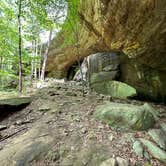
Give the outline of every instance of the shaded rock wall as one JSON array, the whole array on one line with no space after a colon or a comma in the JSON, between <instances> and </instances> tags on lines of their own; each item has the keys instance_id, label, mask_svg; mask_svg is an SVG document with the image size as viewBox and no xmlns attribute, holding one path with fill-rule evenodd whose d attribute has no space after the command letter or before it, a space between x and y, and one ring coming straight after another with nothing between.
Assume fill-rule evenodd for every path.
<instances>
[{"instance_id":1,"label":"shaded rock wall","mask_svg":"<svg viewBox=\"0 0 166 166\"><path fill-rule=\"evenodd\" d=\"M120 1L112 0L82 0L79 9L80 24L79 33L79 58L85 57L93 53L105 51L120 51L125 53L128 57L128 61L122 71L123 71L122 81L126 82L135 86L141 87L140 93L145 89L145 94L149 94L155 98L161 96L161 97L166 96L166 92L163 88L166 83L165 73L166 71L166 1L160 0L141 0L143 1L135 0L118 0ZM50 76L61 77L66 76L66 73L69 68L78 58L76 49L73 45L69 45L63 48L58 47L65 37L64 35L60 43L56 44L57 40L53 40L52 44L50 48L47 70Z\"/></svg>"}]
</instances>

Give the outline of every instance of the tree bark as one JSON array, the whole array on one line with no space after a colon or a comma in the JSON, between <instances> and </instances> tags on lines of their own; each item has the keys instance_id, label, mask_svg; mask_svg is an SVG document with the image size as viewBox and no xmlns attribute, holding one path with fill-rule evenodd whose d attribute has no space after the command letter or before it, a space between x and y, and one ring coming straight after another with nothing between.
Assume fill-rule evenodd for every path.
<instances>
[{"instance_id":1,"label":"tree bark","mask_svg":"<svg viewBox=\"0 0 166 166\"><path fill-rule=\"evenodd\" d=\"M21 32L22 34L21 29L21 6L22 8L21 0L19 0L19 2L18 6L19 4L18 9L19 9L18 14L18 36L19 40L18 47L19 63L19 92L22 92L22 37Z\"/></svg>"},{"instance_id":2,"label":"tree bark","mask_svg":"<svg viewBox=\"0 0 166 166\"><path fill-rule=\"evenodd\" d=\"M34 66L34 79L37 80L37 58L36 60L37 56L37 51L38 53L37 46L38 48L37 43L38 45L37 40L36 38L35 42L34 55L34 63L35 61Z\"/></svg>"},{"instance_id":3,"label":"tree bark","mask_svg":"<svg viewBox=\"0 0 166 166\"><path fill-rule=\"evenodd\" d=\"M32 54L31 65L31 82L33 80L34 70L34 51L33 50L34 46L34 42L32 40L32 51L31 56Z\"/></svg>"},{"instance_id":4,"label":"tree bark","mask_svg":"<svg viewBox=\"0 0 166 166\"><path fill-rule=\"evenodd\" d=\"M38 77L40 80L41 72L41 60L42 54L43 44L41 42L39 57L40 55L39 64L38 73Z\"/></svg>"},{"instance_id":5,"label":"tree bark","mask_svg":"<svg viewBox=\"0 0 166 166\"><path fill-rule=\"evenodd\" d=\"M45 77L45 74L46 64L48 56L49 48L51 40L52 34L52 28L51 28L49 33L49 37L48 44L45 51L43 62L41 73L40 79L44 81Z\"/></svg>"}]
</instances>

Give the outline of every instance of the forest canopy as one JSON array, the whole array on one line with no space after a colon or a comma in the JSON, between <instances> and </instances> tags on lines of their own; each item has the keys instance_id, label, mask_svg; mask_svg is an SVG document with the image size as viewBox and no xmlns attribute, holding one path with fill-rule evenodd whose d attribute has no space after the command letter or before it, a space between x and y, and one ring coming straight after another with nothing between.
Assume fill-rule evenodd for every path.
<instances>
[{"instance_id":1,"label":"forest canopy","mask_svg":"<svg viewBox=\"0 0 166 166\"><path fill-rule=\"evenodd\" d=\"M72 14L77 15L72 10L68 11L71 5L77 6L79 0L0 0L0 20L1 18L0 27L0 44L1 42L0 51L0 75L1 89L6 87L14 80L18 85L18 80L27 79L39 79L41 74L43 60L45 51L48 46L49 36L51 40L60 29L65 27L69 29L69 22L66 18L68 13L71 18ZM51 30L51 36L48 34Z\"/></svg>"}]
</instances>

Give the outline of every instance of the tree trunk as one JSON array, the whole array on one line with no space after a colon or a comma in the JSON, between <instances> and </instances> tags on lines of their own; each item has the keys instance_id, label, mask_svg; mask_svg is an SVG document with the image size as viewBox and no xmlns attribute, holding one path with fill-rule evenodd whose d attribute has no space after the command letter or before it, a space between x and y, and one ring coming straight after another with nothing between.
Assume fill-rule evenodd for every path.
<instances>
[{"instance_id":1,"label":"tree trunk","mask_svg":"<svg viewBox=\"0 0 166 166\"><path fill-rule=\"evenodd\" d=\"M80 57L79 44L79 38L78 29L78 25L76 22L75 26L76 30L75 28L75 33L76 47L77 52L76 57L77 55L77 61L79 68L81 76L82 88L82 93L84 97L85 95L85 86L84 88L85 84L84 86L85 83L83 77L83 73L80 61Z\"/></svg>"},{"instance_id":2,"label":"tree trunk","mask_svg":"<svg viewBox=\"0 0 166 166\"><path fill-rule=\"evenodd\" d=\"M35 41L34 54L34 79L37 80L37 50L38 52L37 47L37 38Z\"/></svg>"},{"instance_id":3,"label":"tree trunk","mask_svg":"<svg viewBox=\"0 0 166 166\"><path fill-rule=\"evenodd\" d=\"M31 56L32 54L31 65L31 82L33 80L34 68L34 51L33 50L34 46L34 42L32 40L32 51Z\"/></svg>"},{"instance_id":4,"label":"tree trunk","mask_svg":"<svg viewBox=\"0 0 166 166\"><path fill-rule=\"evenodd\" d=\"M43 62L41 73L41 75L40 79L44 81L45 77L46 61L47 63L48 53L50 44L52 35L52 28L51 28L49 33L49 37L48 44L45 51Z\"/></svg>"},{"instance_id":5,"label":"tree trunk","mask_svg":"<svg viewBox=\"0 0 166 166\"><path fill-rule=\"evenodd\" d=\"M19 11L18 16L18 31L19 43L17 44L19 44L18 48L19 62L19 92L22 92L22 43L21 28L21 6L22 8L21 4L21 0L19 0L19 4L18 9L19 9L18 13Z\"/></svg>"},{"instance_id":6,"label":"tree trunk","mask_svg":"<svg viewBox=\"0 0 166 166\"><path fill-rule=\"evenodd\" d=\"M42 52L43 44L41 42L39 57L40 55L39 62L38 75L39 80L40 79L41 69L41 62Z\"/></svg>"}]
</instances>

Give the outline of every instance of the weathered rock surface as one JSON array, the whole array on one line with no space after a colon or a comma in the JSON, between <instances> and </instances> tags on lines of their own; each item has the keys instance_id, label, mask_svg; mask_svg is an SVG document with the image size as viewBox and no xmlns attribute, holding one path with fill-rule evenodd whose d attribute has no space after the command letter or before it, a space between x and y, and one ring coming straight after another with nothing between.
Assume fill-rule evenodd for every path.
<instances>
[{"instance_id":1,"label":"weathered rock surface","mask_svg":"<svg viewBox=\"0 0 166 166\"><path fill-rule=\"evenodd\" d=\"M118 166L129 166L129 164L128 160L126 160L120 157L117 157L116 159Z\"/></svg>"},{"instance_id":2,"label":"weathered rock surface","mask_svg":"<svg viewBox=\"0 0 166 166\"><path fill-rule=\"evenodd\" d=\"M55 138L52 137L51 132L45 122L43 120L43 123L39 123L26 133L22 135L17 138L13 139L12 143L11 143L2 150L0 152L0 165L3 166L9 166L7 165L14 166L20 166L24 165L25 166L29 166L32 161L43 155L48 152L51 147L53 146Z\"/></svg>"},{"instance_id":3,"label":"weathered rock surface","mask_svg":"<svg viewBox=\"0 0 166 166\"><path fill-rule=\"evenodd\" d=\"M137 94L136 90L132 87L124 83L117 81L102 81L104 82L99 82L98 84L98 82L91 85L92 88L96 90L95 91L102 94L111 95L112 97L119 98L124 98L122 99L133 97L137 95Z\"/></svg>"},{"instance_id":4,"label":"weathered rock surface","mask_svg":"<svg viewBox=\"0 0 166 166\"><path fill-rule=\"evenodd\" d=\"M166 2L161 0L146 0L142 1L124 0L117 1L111 0L85 0L80 3L79 14L80 18L79 43L80 57L82 58L94 53L98 52L116 50L123 52L129 57L126 64L122 80L138 89L141 94L155 99L160 97L160 100L165 100L166 92L165 85L166 87L166 78L165 74L166 68L166 29L165 31L166 23ZM58 47L65 37L63 35L58 41L57 39L53 40L50 49L47 70L52 76L61 77L65 76L68 69L77 59L75 45L69 45L63 48Z\"/></svg>"},{"instance_id":5,"label":"weathered rock surface","mask_svg":"<svg viewBox=\"0 0 166 166\"><path fill-rule=\"evenodd\" d=\"M152 156L156 158L162 162L166 164L166 152L161 149L153 143L148 140L142 138L138 139L141 141L148 150Z\"/></svg>"},{"instance_id":6,"label":"weathered rock surface","mask_svg":"<svg viewBox=\"0 0 166 166\"><path fill-rule=\"evenodd\" d=\"M14 106L12 107L16 106L16 107L21 105L28 104L31 102L31 98L29 97L19 97L17 98L13 98L0 100L0 109L6 108L8 106L12 106L10 107Z\"/></svg>"},{"instance_id":7,"label":"weathered rock surface","mask_svg":"<svg viewBox=\"0 0 166 166\"><path fill-rule=\"evenodd\" d=\"M144 150L140 141L136 140L133 144L133 149L135 153L139 156L143 158L144 156Z\"/></svg>"},{"instance_id":8,"label":"weathered rock surface","mask_svg":"<svg viewBox=\"0 0 166 166\"><path fill-rule=\"evenodd\" d=\"M161 123L160 126L161 124L161 128L166 134L166 123Z\"/></svg>"},{"instance_id":9,"label":"weathered rock surface","mask_svg":"<svg viewBox=\"0 0 166 166\"><path fill-rule=\"evenodd\" d=\"M32 100L30 97L18 97L16 98L12 98L0 100L0 111L1 115L0 120L2 119L9 114L20 110L27 106Z\"/></svg>"},{"instance_id":10,"label":"weathered rock surface","mask_svg":"<svg viewBox=\"0 0 166 166\"><path fill-rule=\"evenodd\" d=\"M92 85L96 83L102 83L108 81L114 80L116 77L118 73L117 71L111 71L109 72L105 72L93 73L90 77L90 84Z\"/></svg>"},{"instance_id":11,"label":"weathered rock surface","mask_svg":"<svg viewBox=\"0 0 166 166\"><path fill-rule=\"evenodd\" d=\"M162 130L158 129L151 129L153 130L149 130L148 133L155 142L162 148L166 150L166 135Z\"/></svg>"},{"instance_id":12,"label":"weathered rock surface","mask_svg":"<svg viewBox=\"0 0 166 166\"><path fill-rule=\"evenodd\" d=\"M74 166L98 166L109 161L106 160L113 158L117 160L120 157L128 161L130 165L137 165L134 163L140 163L139 166L146 165L148 158L149 157L143 158L138 157L132 150L132 141L139 137L145 138L145 131L139 131L125 132L118 130L114 130L107 125L96 120L92 115L95 110L96 106L105 103L96 93L86 94L86 98L82 96L82 87L74 84L70 82L63 84L53 82L50 87L40 89L34 97L32 103L20 112L17 112L0 122L8 127L0 132L0 165L5 166L28 165L35 166L39 165L43 166L47 165ZM163 164L150 156L150 165L163 166ZM143 103L144 102L131 101L127 100L127 102L131 102L137 104ZM113 99L116 101L126 103L126 100ZM145 150L144 156L148 154ZM165 108L165 106L160 105L160 107ZM154 106L155 109L159 107ZM165 119L161 120L165 122Z\"/></svg>"},{"instance_id":13,"label":"weathered rock surface","mask_svg":"<svg viewBox=\"0 0 166 166\"><path fill-rule=\"evenodd\" d=\"M116 160L113 158L111 158L107 160L100 164L102 165L99 166L116 166Z\"/></svg>"},{"instance_id":14,"label":"weathered rock surface","mask_svg":"<svg viewBox=\"0 0 166 166\"><path fill-rule=\"evenodd\" d=\"M144 105L140 106L136 106L131 104L111 103L111 102L104 105L100 105L102 106L97 107L96 111L94 114L95 117L100 120L114 127L118 127L122 129L143 130L145 130L151 127L155 124L155 119L153 115Z\"/></svg>"},{"instance_id":15,"label":"weathered rock surface","mask_svg":"<svg viewBox=\"0 0 166 166\"><path fill-rule=\"evenodd\" d=\"M88 59L88 68L90 75L94 73L102 72L102 71L104 72L117 71L119 70L119 66L121 61L121 56L122 56L119 52L115 52L112 51L108 52L99 52L95 54L90 55L87 59Z\"/></svg>"}]
</instances>

